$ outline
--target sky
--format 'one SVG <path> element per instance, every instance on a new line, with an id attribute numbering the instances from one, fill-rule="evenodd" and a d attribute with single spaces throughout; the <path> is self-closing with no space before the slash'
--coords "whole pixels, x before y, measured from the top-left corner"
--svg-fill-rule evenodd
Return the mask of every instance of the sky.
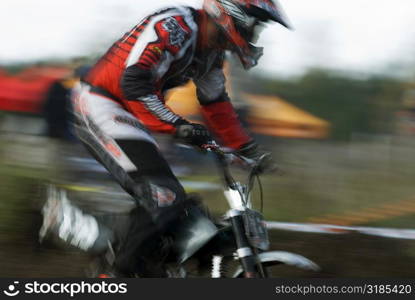
<path id="1" fill-rule="evenodd" d="M 265 46 L 265 53 L 256 71 L 284 75 L 300 74 L 310 67 L 318 67 L 364 73 L 378 73 L 387 71 L 406 72 L 410 65 L 415 71 L 415 0 L 280 0 L 296 30 L 290 31 L 276 24 L 267 26 L 257 45 Z M 150 1 L 140 0 L 0 0 L 0 64 L 5 64 L 55 58 L 65 59 L 70 57 L 87 55 L 91 53 L 104 53 L 112 42 L 136 24 L 145 14 L 163 6 L 183 3 L 200 7 L 200 0 L 156 0 Z"/>

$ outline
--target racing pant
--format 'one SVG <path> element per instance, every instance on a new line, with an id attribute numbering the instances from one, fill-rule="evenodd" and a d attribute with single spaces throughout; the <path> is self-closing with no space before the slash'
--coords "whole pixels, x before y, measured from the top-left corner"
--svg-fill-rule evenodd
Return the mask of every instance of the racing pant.
<path id="1" fill-rule="evenodd" d="M 80 139 L 91 153 L 112 175 L 131 196 L 153 216 L 157 216 L 161 210 L 185 199 L 185 191 L 173 173 L 168 164 L 160 152 L 154 139 L 143 125 L 117 101 L 98 93 L 90 91 L 90 86 L 84 84 L 79 94 L 74 96 L 75 111 L 77 126 L 77 132 Z"/>
<path id="2" fill-rule="evenodd" d="M 118 267 L 125 272 L 133 271 L 128 268 L 133 264 L 132 257 L 143 240 L 156 232 L 155 228 L 162 223 L 167 223 L 184 208 L 182 206 L 186 199 L 186 193 L 159 150 L 155 140 L 141 123 L 119 103 L 104 92 L 99 91 L 86 84 L 82 84 L 76 88 L 72 97 L 73 101 L 77 132 L 80 139 L 91 153 L 111 174 L 118 182 L 135 200 L 138 205 L 138 209 L 147 212 L 149 218 L 136 211 L 131 214 L 132 220 L 121 247 L 122 254 L 118 254 Z"/>

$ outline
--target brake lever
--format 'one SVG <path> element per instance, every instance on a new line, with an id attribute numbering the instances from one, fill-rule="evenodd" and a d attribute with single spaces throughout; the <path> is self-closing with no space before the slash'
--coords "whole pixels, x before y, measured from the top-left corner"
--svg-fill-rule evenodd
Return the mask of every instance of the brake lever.
<path id="1" fill-rule="evenodd" d="M 263 172 L 258 170 L 263 162 L 263 160 L 267 158 L 271 154 L 267 153 L 263 154 L 258 161 L 254 160 L 238 154 L 235 152 L 227 152 L 214 141 L 208 143 L 201 147 L 204 151 L 215 153 L 229 165 L 235 165 L 240 167 L 243 169 L 251 169 L 252 175 L 260 175 L 263 173 L 272 173 L 282 177 L 286 173 L 280 168 L 274 164 L 271 168 L 269 168 Z"/>
<path id="2" fill-rule="evenodd" d="M 239 166 L 243 168 L 248 168 L 252 169 L 254 168 L 256 164 L 255 160 L 248 158 L 244 156 L 240 155 L 233 151 L 226 151 L 215 142 L 213 141 L 212 143 L 206 144 L 201 147 L 205 151 L 214 153 L 220 157 L 220 159 L 223 159 L 227 164 Z"/>
<path id="3" fill-rule="evenodd" d="M 270 157 L 270 153 L 264 153 L 255 163 L 252 167 L 252 171 L 253 175 L 260 175 L 265 173 L 272 174 L 270 173 L 275 174 L 279 176 L 283 176 L 285 173 L 282 169 L 277 166 L 276 164 L 272 163 L 272 160 L 270 159 L 271 163 L 271 165 L 266 168 L 264 169 L 266 170 L 259 170 L 266 159 L 270 158 Z"/>

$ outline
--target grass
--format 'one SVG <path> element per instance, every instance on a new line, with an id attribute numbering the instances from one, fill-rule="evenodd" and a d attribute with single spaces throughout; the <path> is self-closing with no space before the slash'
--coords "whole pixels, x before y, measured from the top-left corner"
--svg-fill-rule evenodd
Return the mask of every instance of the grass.
<path id="1" fill-rule="evenodd" d="M 303 173 L 298 176 L 294 173 L 279 177 L 268 176 L 263 178 L 264 202 L 264 211 L 266 219 L 291 222 L 306 222 L 313 218 L 329 215 L 339 215 L 361 211 L 368 208 L 380 206 L 386 203 L 391 204 L 414 198 L 415 203 L 415 189 L 412 184 L 412 180 L 406 176 L 398 177 L 391 173 L 387 175 L 374 173 L 369 175 L 365 172 L 355 171 L 346 171 L 339 169 L 336 175 L 319 174 L 307 176 Z M 219 213 L 225 211 L 227 206 L 221 191 L 202 193 L 206 202 L 213 212 Z M 257 187 L 253 192 L 255 205 L 259 208 L 259 192 Z M 408 220 L 407 225 L 415 228 L 415 219 L 412 223 Z"/>
<path id="2" fill-rule="evenodd" d="M 415 164 L 411 158 L 414 151 L 412 145 L 392 149 L 397 156 L 387 157 L 374 157 L 366 145 L 355 145 L 356 149 L 349 145 L 325 144 L 313 142 L 286 142 L 275 149 L 277 160 L 284 172 L 284 176 L 269 175 L 262 177 L 264 196 L 264 212 L 266 219 L 291 222 L 306 222 L 314 218 L 329 215 L 339 215 L 357 212 L 371 207 L 375 207 L 388 203 L 392 204 L 413 198 L 415 203 L 415 188 L 413 184 L 413 175 L 415 175 Z M 20 164 L 16 161 L 9 161 L 6 150 L 0 147 L 3 160 L 0 155 L 0 175 L 6 179 L 19 178 L 38 181 L 59 178 L 59 171 L 53 166 L 53 162 L 40 168 L 36 165 L 32 166 L 27 163 Z M 193 169 L 199 171 L 193 175 L 186 176 L 180 179 L 221 184 L 218 174 L 211 161 L 205 157 L 195 157 L 199 164 L 188 165 Z M 221 190 L 214 191 L 199 191 L 212 213 L 221 214 L 229 208 Z M 30 141 L 30 153 L 55 150 L 60 148 L 53 149 L 54 145 L 44 148 L 44 143 L 38 143 Z M 21 145 L 12 144 L 13 153 L 25 153 L 24 142 L 20 141 Z M 253 192 L 255 205 L 259 207 L 259 192 L 257 187 Z M 415 227 L 415 223 L 408 218 L 405 222 L 406 226 Z M 15 191 L 8 189 L 8 194 L 18 193 L 20 188 L 15 186 Z M 394 220 L 379 222 L 393 226 Z M 402 223 L 399 218 L 395 218 L 397 227 Z M 38 154 L 40 158 L 46 154 Z M 204 167 L 200 168 L 200 162 Z M 236 174 L 241 175 L 241 171 Z"/>
<path id="3" fill-rule="evenodd" d="M 410 214 L 402 216 L 391 218 L 389 219 L 376 221 L 374 222 L 370 222 L 364 225 L 371 227 L 384 227 L 388 228 L 405 229 L 415 229 L 414 222 L 415 224 L 415 214 Z"/>

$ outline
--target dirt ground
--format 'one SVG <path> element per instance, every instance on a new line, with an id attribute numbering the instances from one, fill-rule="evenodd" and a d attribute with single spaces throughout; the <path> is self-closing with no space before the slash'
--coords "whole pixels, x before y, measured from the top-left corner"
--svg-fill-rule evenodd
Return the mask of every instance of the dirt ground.
<path id="1" fill-rule="evenodd" d="M 288 251 L 303 255 L 317 263 L 322 268 L 320 272 L 298 271 L 291 268 L 282 266 L 273 270 L 273 277 L 305 278 L 317 277 L 322 278 L 386 278 L 390 277 L 409 278 L 415 278 L 415 241 L 385 238 L 355 234 L 343 234 L 337 235 L 315 234 L 274 230 L 269 233 L 272 243 L 271 250 L 277 250 Z M 37 230 L 40 225 L 40 216 L 34 211 L 21 211 L 21 219 L 26 221 L 17 228 L 9 232 L 0 231 L 0 277 L 84 277 L 89 260 L 88 256 L 83 253 L 73 250 L 64 250 L 49 244 L 40 245 L 37 241 Z"/>

